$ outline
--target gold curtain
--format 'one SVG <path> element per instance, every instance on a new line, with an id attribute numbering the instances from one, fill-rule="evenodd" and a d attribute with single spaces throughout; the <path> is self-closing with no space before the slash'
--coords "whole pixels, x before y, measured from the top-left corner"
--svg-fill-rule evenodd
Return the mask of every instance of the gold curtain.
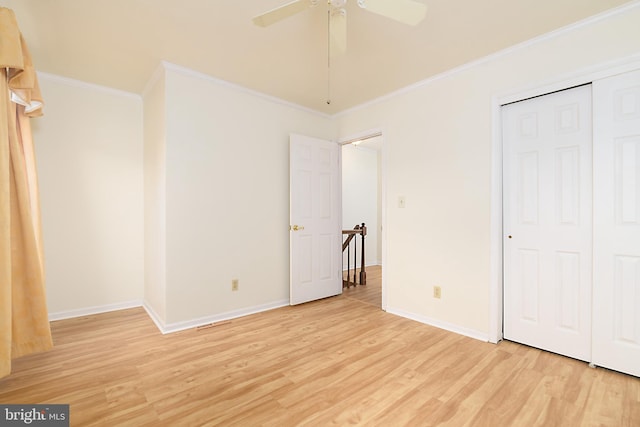
<path id="1" fill-rule="evenodd" d="M 42 114 L 42 100 L 35 71 L 28 51 L 12 10 L 0 7 L 0 141 L 0 378 L 10 374 L 12 359 L 31 353 L 51 349 L 52 343 L 46 303 L 44 280 L 44 264 L 36 167 L 29 119 Z"/>

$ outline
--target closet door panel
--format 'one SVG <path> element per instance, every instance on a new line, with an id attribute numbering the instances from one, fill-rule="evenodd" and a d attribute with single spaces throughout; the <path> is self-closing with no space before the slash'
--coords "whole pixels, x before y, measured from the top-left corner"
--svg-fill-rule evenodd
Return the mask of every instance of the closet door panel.
<path id="1" fill-rule="evenodd" d="M 598 81 L 593 83 L 594 105 L 594 275 L 593 298 L 593 364 L 634 375 L 640 377 L 640 72 L 633 72 Z"/>
<path id="2" fill-rule="evenodd" d="M 591 353 L 591 304 L 592 270 L 591 255 L 592 225 L 591 221 L 592 161 L 591 86 L 584 86 L 508 105 L 503 108 L 504 184 L 504 338 L 583 360 L 589 360 Z"/>

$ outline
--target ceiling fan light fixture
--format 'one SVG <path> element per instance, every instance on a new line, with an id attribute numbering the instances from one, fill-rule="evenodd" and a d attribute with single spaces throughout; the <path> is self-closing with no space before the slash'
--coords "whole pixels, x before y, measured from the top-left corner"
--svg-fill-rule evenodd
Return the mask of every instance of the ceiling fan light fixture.
<path id="1" fill-rule="evenodd" d="M 357 0 L 358 6 L 374 14 L 380 15 L 405 24 L 412 25 L 416 25 L 424 19 L 427 11 L 427 6 L 419 1 L 415 0 Z M 308 9 L 319 5 L 320 0 L 293 0 L 281 6 L 253 18 L 254 24 L 261 27 L 266 27 L 271 25 L 284 19 L 302 12 Z M 347 0 L 327 0 L 328 10 L 340 10 L 345 9 Z"/>
<path id="2" fill-rule="evenodd" d="M 331 57 L 336 54 L 346 53 L 347 43 L 347 13 L 346 6 L 347 0 L 326 0 L 327 28 L 327 104 L 331 104 Z M 416 25 L 425 18 L 427 6 L 416 0 L 357 0 L 358 6 L 372 13 L 409 25 Z M 253 18 L 254 24 L 261 27 L 266 27 L 287 18 L 319 5 L 320 0 L 292 0 L 285 4 Z"/>

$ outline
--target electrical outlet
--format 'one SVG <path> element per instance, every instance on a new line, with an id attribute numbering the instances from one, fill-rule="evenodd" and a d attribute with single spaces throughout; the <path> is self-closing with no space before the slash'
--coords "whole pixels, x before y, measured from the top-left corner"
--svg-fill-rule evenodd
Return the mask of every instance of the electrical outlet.
<path id="1" fill-rule="evenodd" d="M 434 286 L 433 289 L 433 297 L 437 299 L 440 299 L 441 297 L 441 287 L 439 286 Z"/>
<path id="2" fill-rule="evenodd" d="M 239 280 L 237 279 L 232 279 L 232 283 L 231 287 L 232 291 L 238 291 L 239 289 Z"/>

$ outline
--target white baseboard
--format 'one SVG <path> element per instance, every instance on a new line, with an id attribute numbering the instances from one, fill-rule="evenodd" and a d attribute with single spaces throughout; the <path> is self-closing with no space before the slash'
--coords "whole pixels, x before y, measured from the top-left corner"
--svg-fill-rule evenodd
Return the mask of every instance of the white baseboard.
<path id="1" fill-rule="evenodd" d="M 160 332 L 164 334 L 166 332 L 163 332 L 165 328 L 164 323 L 161 319 L 161 318 L 145 300 L 142 305 L 142 306 L 145 310 Z"/>
<path id="2" fill-rule="evenodd" d="M 124 302 L 100 306 L 96 306 L 52 313 L 49 313 L 49 321 L 53 321 L 85 316 L 90 315 L 126 309 L 143 306 L 143 302 L 140 300 L 133 300 Z"/>
<path id="3" fill-rule="evenodd" d="M 387 307 L 387 312 L 396 315 L 426 324 L 432 326 L 465 336 L 485 342 L 489 342 L 489 337 L 488 333 L 466 328 L 453 324 L 421 315 L 404 311 L 397 308 Z"/>
<path id="4" fill-rule="evenodd" d="M 194 328 L 218 322 L 225 321 L 282 307 L 289 305 L 289 300 L 282 300 L 261 305 L 234 310 L 214 315 L 194 319 L 190 320 L 166 324 L 162 322 L 155 312 L 146 304 L 143 305 L 154 322 L 162 334 L 166 334 Z"/>
<path id="5" fill-rule="evenodd" d="M 120 310 L 138 307 L 143 307 L 151 319 L 162 334 L 166 334 L 180 331 L 214 323 L 233 319 L 249 315 L 282 307 L 289 305 L 289 300 L 282 300 L 256 306 L 235 310 L 191 320 L 167 324 L 164 323 L 161 318 L 146 301 L 135 300 L 121 303 L 90 307 L 79 309 L 53 313 L 49 313 L 49 321 L 53 321 L 85 316 Z"/>

